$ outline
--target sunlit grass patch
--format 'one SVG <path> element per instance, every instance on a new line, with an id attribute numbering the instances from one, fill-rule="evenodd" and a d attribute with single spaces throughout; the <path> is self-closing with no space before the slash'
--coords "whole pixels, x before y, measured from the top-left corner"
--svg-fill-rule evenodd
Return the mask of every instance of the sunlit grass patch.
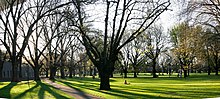
<path id="1" fill-rule="evenodd" d="M 28 82 L 27 81 L 23 81 L 21 82 L 17 82 L 19 83 L 13 82 L 1 82 L 0 87 L 0 98 L 16 98 L 23 99 L 46 99 L 44 98 L 53 99 L 57 99 L 59 98 L 64 99 L 73 98 L 67 95 L 63 92 L 54 88 L 54 87 L 49 85 L 42 82 L 36 82 L 32 81 Z"/>
<path id="2" fill-rule="evenodd" d="M 139 74 L 142 76 L 138 78 L 131 78 L 131 74 L 130 73 L 129 78 L 122 78 L 118 75 L 117 74 L 115 78 L 111 78 L 111 86 L 112 90 L 109 91 L 99 90 L 99 80 L 98 78 L 94 79 L 91 78 L 93 77 L 80 78 L 64 79 L 66 80 L 61 79 L 57 79 L 56 82 L 67 86 L 72 87 L 90 94 L 109 99 L 116 98 L 132 98 L 130 99 L 139 98 L 157 98 L 161 99 L 180 98 L 187 98 L 198 99 L 207 98 L 220 97 L 220 76 L 209 76 L 206 74 L 191 74 L 191 76 L 187 78 L 177 78 L 176 76 L 172 76 L 170 77 L 166 75 L 165 76 L 161 76 L 158 78 L 153 78 L 148 74 Z M 123 83 L 126 79 L 130 84 L 128 85 Z"/>

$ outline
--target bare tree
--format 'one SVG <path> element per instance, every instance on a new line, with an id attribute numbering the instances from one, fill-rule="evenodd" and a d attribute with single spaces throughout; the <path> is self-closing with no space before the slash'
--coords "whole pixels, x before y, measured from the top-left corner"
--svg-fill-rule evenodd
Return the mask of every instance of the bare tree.
<path id="1" fill-rule="evenodd" d="M 149 30 L 148 35 L 148 41 L 149 39 L 147 46 L 145 54 L 150 59 L 152 63 L 152 70 L 153 78 L 156 78 L 157 77 L 156 72 L 157 72 L 156 69 L 156 65 L 159 64 L 158 59 L 159 55 L 163 52 L 165 51 L 164 48 L 166 41 L 165 43 L 165 38 L 166 38 L 163 34 L 163 32 L 161 28 L 161 27 L 154 26 L 152 30 Z"/>
<path id="2" fill-rule="evenodd" d="M 62 4 L 60 4 L 54 7 L 50 8 L 48 7 L 50 6 L 49 2 L 45 0 L 40 2 L 41 1 L 37 1 L 40 3 L 37 5 L 32 4 L 33 1 L 31 0 L 27 0 L 24 2 L 18 3 L 21 1 L 19 0 L 5 0 L 8 2 L 3 6 L 1 6 L 1 9 L 5 9 L 1 11 L 0 20 L 1 24 L 1 30 L 4 31 L 4 36 L 2 40 L 1 38 L 1 41 L 4 45 L 6 49 L 9 54 L 12 61 L 12 81 L 14 82 L 19 81 L 18 72 L 18 66 L 19 60 L 21 63 L 22 56 L 24 53 L 25 49 L 28 44 L 28 41 L 31 35 L 36 27 L 35 26 L 38 22 L 40 20 L 44 17 L 49 15 L 51 14 L 50 12 L 56 9 L 64 6 L 68 4 L 70 4 L 70 2 Z M 28 24 L 25 26 L 24 26 L 23 21 L 23 16 L 24 18 L 26 14 L 33 10 L 37 11 L 37 9 L 39 9 L 37 13 L 38 13 L 34 18 L 30 18 L 30 24 Z M 23 35 L 22 38 L 20 32 L 23 32 L 21 31 L 25 31 Z M 19 41 L 23 43 L 19 44 L 18 43 L 18 39 L 22 41 Z M 22 26 L 27 27 L 26 30 L 22 30 L 25 29 L 21 27 L 24 27 Z M 54 3 L 50 4 L 53 5 L 53 4 Z"/>
<path id="3" fill-rule="evenodd" d="M 160 14 L 167 10 L 167 9 L 170 4 L 169 0 L 165 1 L 159 1 L 161 0 L 156 1 L 146 0 L 148 1 L 136 0 L 114 0 L 112 1 L 108 0 L 104 1 L 105 7 L 105 13 L 104 24 L 105 22 L 103 36 L 101 36 L 103 41 L 102 48 L 103 49 L 99 49 L 91 42 L 91 38 L 89 37 L 89 33 L 90 33 L 86 27 L 85 21 L 85 15 L 87 15 L 83 13 L 83 4 L 85 4 L 85 1 L 84 3 L 80 0 L 73 0 L 74 6 L 76 10 L 77 8 L 78 23 L 74 26 L 78 28 L 79 32 L 81 35 L 81 41 L 82 43 L 85 47 L 88 55 L 90 59 L 97 68 L 99 72 L 101 80 L 100 81 L 100 90 L 110 90 L 109 77 L 112 73 L 114 70 L 114 65 L 115 63 L 118 59 L 118 54 L 120 51 L 125 45 L 133 40 L 139 35 L 149 28 L 154 21 L 160 16 Z M 126 31 L 129 31 L 131 35 L 130 35 L 128 39 L 123 42 L 122 43 L 122 39 Z"/>
<path id="4" fill-rule="evenodd" d="M 138 37 L 125 46 L 124 48 L 126 48 L 126 53 L 125 53 L 129 61 L 129 62 L 133 68 L 134 76 L 135 79 L 137 76 L 137 74 L 139 71 L 140 66 L 143 65 L 143 64 L 145 61 L 147 57 L 143 54 L 145 50 L 146 43 L 147 41 L 145 40 L 147 40 L 146 36 L 148 35 L 144 35 L 144 33 Z"/>

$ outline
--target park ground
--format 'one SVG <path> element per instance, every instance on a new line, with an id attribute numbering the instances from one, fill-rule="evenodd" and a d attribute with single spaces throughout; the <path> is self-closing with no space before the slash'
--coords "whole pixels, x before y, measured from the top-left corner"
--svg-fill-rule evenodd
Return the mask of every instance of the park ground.
<path id="1" fill-rule="evenodd" d="M 59 79 L 55 80 L 55 83 L 70 87 L 89 94 L 99 97 L 108 99 L 117 98 L 117 99 L 124 98 L 132 98 L 130 99 L 139 98 L 147 98 L 152 99 L 159 98 L 157 99 L 186 98 L 200 99 L 205 98 L 213 98 L 220 97 L 220 76 L 213 75 L 209 76 L 206 74 L 192 74 L 187 78 L 178 78 L 174 75 L 170 77 L 167 75 L 163 75 L 165 76 L 160 75 L 159 78 L 151 78 L 151 75 L 147 74 L 139 74 L 138 78 L 132 78 L 132 74 L 128 74 L 129 78 L 123 78 L 117 73 L 110 81 L 111 86 L 112 90 L 109 91 L 99 90 L 99 80 L 96 76 L 96 79 L 92 79 L 92 77 L 88 77 L 82 78 L 79 77 L 63 79 Z M 58 99 L 73 98 L 67 94 L 44 82 L 45 81 L 39 82 L 29 81 L 29 84 L 26 80 L 18 83 L 4 82 L 0 82 L 0 97 L 3 98 L 34 98 L 38 99 L 49 98 L 56 98 Z M 125 79 L 129 84 L 124 84 Z"/>

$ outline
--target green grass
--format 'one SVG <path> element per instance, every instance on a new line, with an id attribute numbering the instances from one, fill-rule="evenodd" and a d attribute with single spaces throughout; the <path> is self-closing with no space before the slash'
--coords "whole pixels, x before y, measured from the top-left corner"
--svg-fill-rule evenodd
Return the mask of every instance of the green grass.
<path id="1" fill-rule="evenodd" d="M 21 99 L 52 99 L 66 99 L 73 98 L 67 95 L 63 92 L 54 88 L 54 87 L 49 85 L 42 82 L 38 82 L 30 81 L 29 85 L 27 81 L 23 81 L 21 82 L 17 82 L 19 83 L 13 82 L 0 82 L 0 98 Z"/>
<path id="2" fill-rule="evenodd" d="M 112 78 L 111 79 L 111 86 L 112 90 L 109 91 L 99 90 L 99 79 L 92 79 L 91 77 L 66 79 L 65 80 L 61 79 L 57 79 L 56 82 L 67 86 L 75 88 L 84 92 L 108 99 L 117 98 L 117 99 L 124 98 L 132 98 L 130 99 L 139 98 L 137 99 L 142 98 L 147 99 L 145 98 L 153 99 L 157 98 L 161 99 L 180 98 L 190 98 L 194 99 L 209 98 L 220 97 L 220 76 L 207 76 L 207 74 L 194 74 L 192 75 L 188 78 L 177 78 L 176 75 L 169 77 L 167 75 L 163 76 L 161 76 L 158 78 L 153 78 L 148 74 L 141 74 L 140 73 L 139 78 L 121 78 L 120 75 L 114 75 L 118 77 Z M 127 80 L 130 84 L 128 85 L 124 84 L 124 80 Z M 131 73 L 127 76 L 132 77 Z"/>

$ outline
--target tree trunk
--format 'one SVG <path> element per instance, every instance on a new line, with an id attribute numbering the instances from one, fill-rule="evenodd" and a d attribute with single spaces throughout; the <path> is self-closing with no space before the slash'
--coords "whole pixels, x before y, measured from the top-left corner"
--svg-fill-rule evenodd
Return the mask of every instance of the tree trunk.
<path id="1" fill-rule="evenodd" d="M 156 71 L 156 60 L 153 60 L 153 66 L 152 64 L 153 68 L 152 72 L 153 78 L 157 78 Z"/>
<path id="2" fill-rule="evenodd" d="M 107 73 L 103 72 L 98 74 L 100 74 L 100 82 L 101 80 L 100 85 L 100 90 L 111 90 L 110 86 L 110 82 L 109 81 L 110 77 Z"/>
<path id="3" fill-rule="evenodd" d="M 110 75 L 110 78 L 113 78 L 113 71 Z"/>
<path id="4" fill-rule="evenodd" d="M 22 78 L 22 65 L 21 67 L 22 63 L 22 60 L 21 59 L 18 61 L 19 65 L 18 63 L 19 67 L 19 77 Z"/>
<path id="5" fill-rule="evenodd" d="M 3 77 L 2 74 L 3 67 L 4 61 L 0 60 L 0 79 Z"/>
<path id="6" fill-rule="evenodd" d="M 46 68 L 46 78 L 50 77 L 48 76 L 49 74 L 49 70 L 50 69 Z"/>
<path id="7" fill-rule="evenodd" d="M 137 78 L 137 73 L 135 69 L 134 74 L 134 78 Z"/>
<path id="8" fill-rule="evenodd" d="M 184 70 L 184 78 L 188 77 L 187 76 L 187 70 Z"/>
<path id="9" fill-rule="evenodd" d="M 187 68 L 188 72 L 187 70 L 187 76 L 191 75 L 190 74 L 190 65 L 188 65 L 188 70 Z"/>
<path id="10" fill-rule="evenodd" d="M 86 75 L 86 67 L 84 63 L 83 70 L 83 77 L 87 76 Z"/>
<path id="11" fill-rule="evenodd" d="M 0 79 L 4 78 L 2 76 L 2 70 L 0 70 Z"/>
<path id="12" fill-rule="evenodd" d="M 124 71 L 124 78 L 127 78 L 127 68 L 126 68 L 122 71 Z"/>
<path id="13" fill-rule="evenodd" d="M 215 75 L 218 75 L 218 57 L 217 54 L 218 56 L 218 52 L 215 56 Z"/>
<path id="14" fill-rule="evenodd" d="M 89 74 L 91 76 L 93 76 L 92 72 L 93 70 L 91 66 L 89 67 L 89 71 L 90 69 Z"/>
<path id="15" fill-rule="evenodd" d="M 39 69 L 40 68 L 36 67 L 34 69 L 34 81 L 40 81 L 39 73 Z"/>
<path id="16" fill-rule="evenodd" d="M 93 75 L 96 76 L 97 76 L 97 71 L 95 67 L 94 66 L 94 70 Z"/>
<path id="17" fill-rule="evenodd" d="M 57 67 L 50 67 L 50 78 L 48 79 L 52 80 L 55 80 L 56 68 Z"/>
<path id="18" fill-rule="evenodd" d="M 208 66 L 208 75 L 212 74 L 211 73 L 211 68 L 209 64 Z"/>
<path id="19" fill-rule="evenodd" d="M 69 78 L 73 78 L 72 74 L 73 76 L 73 74 L 72 70 L 73 72 L 73 70 L 71 66 L 69 68 Z"/>
<path id="20" fill-rule="evenodd" d="M 64 66 L 62 65 L 60 69 L 61 74 L 61 78 L 64 79 L 65 79 L 65 77 Z"/>
<path id="21" fill-rule="evenodd" d="M 215 69 L 216 73 L 215 71 L 215 75 L 219 75 L 218 74 L 219 69 L 218 64 Z"/>
<path id="22" fill-rule="evenodd" d="M 14 58 L 16 57 L 13 57 L 12 62 L 12 76 L 11 74 L 12 77 L 11 82 L 19 82 L 20 81 L 18 72 L 18 68 L 17 59 Z"/>
<path id="23" fill-rule="evenodd" d="M 75 78 L 76 75 L 75 68 L 71 71 L 73 71 L 73 75 Z"/>

